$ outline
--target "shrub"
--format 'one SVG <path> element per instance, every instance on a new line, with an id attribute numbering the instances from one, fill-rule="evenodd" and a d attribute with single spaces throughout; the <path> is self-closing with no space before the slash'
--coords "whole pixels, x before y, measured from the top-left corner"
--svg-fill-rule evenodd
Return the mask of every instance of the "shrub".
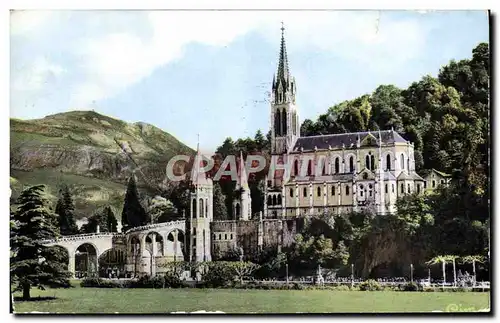
<path id="1" fill-rule="evenodd" d="M 400 290 L 405 291 L 418 291 L 418 289 L 419 289 L 417 284 L 413 282 L 410 282 L 400 287 Z"/>
<path id="2" fill-rule="evenodd" d="M 371 279 L 366 281 L 365 281 L 360 284 L 359 285 L 359 289 L 362 291 L 379 291 L 383 289 L 382 286 L 376 281 Z"/>
<path id="3" fill-rule="evenodd" d="M 106 280 L 99 278 L 85 278 L 80 284 L 81 287 L 98 288 L 126 288 L 130 286 L 130 281 L 122 280 Z"/>

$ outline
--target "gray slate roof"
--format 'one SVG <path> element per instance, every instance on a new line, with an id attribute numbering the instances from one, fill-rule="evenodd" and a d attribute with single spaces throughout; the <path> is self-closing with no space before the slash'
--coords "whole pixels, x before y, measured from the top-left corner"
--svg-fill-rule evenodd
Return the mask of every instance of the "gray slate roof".
<path id="1" fill-rule="evenodd" d="M 344 143 L 346 149 L 353 147 L 355 147 L 358 139 L 363 140 L 364 137 L 370 133 L 378 140 L 379 132 L 377 131 L 370 132 L 364 132 L 348 133 L 325 135 L 302 137 L 298 138 L 293 150 L 294 152 L 298 152 L 302 149 L 305 151 L 312 150 L 316 147 L 318 150 L 323 149 L 329 149 L 329 145 L 333 149 L 341 149 Z M 397 142 L 406 143 L 407 141 L 395 131 L 391 130 L 380 131 L 383 144 L 391 144 Z"/>

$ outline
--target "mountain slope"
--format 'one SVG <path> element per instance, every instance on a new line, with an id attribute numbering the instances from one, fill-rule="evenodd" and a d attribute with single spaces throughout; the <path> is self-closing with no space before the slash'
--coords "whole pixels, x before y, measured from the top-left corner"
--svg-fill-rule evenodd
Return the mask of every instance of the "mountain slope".
<path id="1" fill-rule="evenodd" d="M 42 183 L 48 185 L 50 198 L 55 201 L 59 187 L 62 183 L 69 184 L 75 195 L 77 217 L 89 217 L 96 207 L 109 204 L 121 211 L 126 181 L 134 170 L 138 176 L 139 186 L 152 188 L 165 179 L 165 167 L 171 157 L 177 154 L 193 155 L 194 151 L 169 134 L 151 125 L 144 123 L 129 123 L 90 111 L 73 111 L 49 116 L 42 119 L 24 120 L 10 119 L 10 160 L 12 199 L 16 198 L 23 186 Z"/>

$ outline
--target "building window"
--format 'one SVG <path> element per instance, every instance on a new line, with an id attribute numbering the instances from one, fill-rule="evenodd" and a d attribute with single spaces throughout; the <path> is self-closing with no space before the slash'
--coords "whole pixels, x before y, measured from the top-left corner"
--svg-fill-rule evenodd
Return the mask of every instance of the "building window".
<path id="1" fill-rule="evenodd" d="M 336 186 L 332 185 L 331 190 L 331 195 L 334 196 L 335 194 L 335 187 Z"/>
<path id="2" fill-rule="evenodd" d="M 360 196 L 363 197 L 363 191 L 361 188 L 360 192 Z"/>
<path id="3" fill-rule="evenodd" d="M 346 186 L 346 194 L 348 197 L 349 193 L 349 186 Z"/>
<path id="4" fill-rule="evenodd" d="M 418 184 L 417 187 L 417 194 L 420 194 L 421 188 L 420 189 L 420 184 Z"/>
<path id="5" fill-rule="evenodd" d="M 426 189 L 427 185 L 426 186 L 427 182 L 425 180 L 424 183 L 424 189 Z"/>
<path id="6" fill-rule="evenodd" d="M 308 166 L 307 175 L 310 176 L 312 175 L 312 160 L 309 160 L 308 162 Z"/>
<path id="7" fill-rule="evenodd" d="M 365 160 L 365 167 L 366 169 L 370 169 L 370 156 L 368 155 L 366 155 Z"/>
<path id="8" fill-rule="evenodd" d="M 213 234 L 213 239 L 216 240 L 216 234 Z"/>
<path id="9" fill-rule="evenodd" d="M 335 174 L 339 174 L 340 172 L 340 164 L 338 156 L 336 159 L 335 157 Z"/>
<path id="10" fill-rule="evenodd" d="M 267 203 L 268 207 L 270 205 L 272 205 L 272 199 L 270 195 L 268 195 L 267 199 Z"/>
<path id="11" fill-rule="evenodd" d="M 277 203 L 276 195 L 273 195 L 272 200 L 272 205 L 276 205 Z"/>
<path id="12" fill-rule="evenodd" d="M 375 162 L 374 155 L 371 155 L 370 160 L 371 160 L 370 165 L 371 168 L 370 168 L 372 171 L 375 170 Z"/>
<path id="13" fill-rule="evenodd" d="M 226 233 L 224 239 L 227 240 L 227 235 Z"/>
<path id="14" fill-rule="evenodd" d="M 318 197 L 321 196 L 321 188 L 319 187 L 317 187 L 317 195 Z"/>
<path id="15" fill-rule="evenodd" d="M 404 193 L 404 185 L 405 184 L 401 183 L 401 193 Z"/>
<path id="16" fill-rule="evenodd" d="M 392 184 L 392 193 L 395 193 L 395 186 L 396 185 Z"/>
<path id="17" fill-rule="evenodd" d="M 278 195 L 278 202 L 277 200 L 279 206 L 280 205 L 282 204 L 282 199 L 281 195 Z"/>
<path id="18" fill-rule="evenodd" d="M 391 170 L 391 157 L 389 153 L 386 157 L 386 170 Z"/>
<path id="19" fill-rule="evenodd" d="M 230 237 L 231 241 L 233 238 L 233 234 L 231 232 Z"/>
<path id="20" fill-rule="evenodd" d="M 219 236 L 219 240 L 223 239 L 221 238 L 221 234 L 219 234 L 218 238 Z"/>
<path id="21" fill-rule="evenodd" d="M 387 195 L 388 191 L 388 184 L 385 184 L 385 192 Z"/>
<path id="22" fill-rule="evenodd" d="M 408 193 L 411 193 L 411 187 L 409 183 L 408 186 Z"/>
<path id="23" fill-rule="evenodd" d="M 404 156 L 402 153 L 400 156 L 400 165 L 402 170 L 404 170 Z"/>
<path id="24" fill-rule="evenodd" d="M 436 184 L 435 180 L 432 180 L 432 188 L 435 188 Z"/>
<path id="25" fill-rule="evenodd" d="M 303 189 L 303 197 L 307 197 L 307 189 L 305 186 Z"/>
<path id="26" fill-rule="evenodd" d="M 289 193 L 290 191 L 290 197 L 293 197 L 293 188 L 290 188 Z"/>
<path id="27" fill-rule="evenodd" d="M 298 161 L 297 158 L 294 162 L 294 175 L 297 176 L 299 175 L 299 168 Z"/>
<path id="28" fill-rule="evenodd" d="M 373 191 L 372 192 L 373 187 L 372 184 L 369 184 L 369 196 L 372 197 Z"/>
<path id="29" fill-rule="evenodd" d="M 444 185 L 445 183 L 445 181 L 443 180 L 441 180 L 441 184 Z"/>
<path id="30" fill-rule="evenodd" d="M 353 173 L 354 171 L 354 160 L 352 155 L 349 160 L 350 172 Z"/>

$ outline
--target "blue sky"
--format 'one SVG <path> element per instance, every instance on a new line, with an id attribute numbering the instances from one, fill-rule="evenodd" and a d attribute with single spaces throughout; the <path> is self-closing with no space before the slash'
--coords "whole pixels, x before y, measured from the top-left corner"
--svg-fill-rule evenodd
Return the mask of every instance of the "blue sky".
<path id="1" fill-rule="evenodd" d="M 440 67 L 453 59 L 470 58 L 472 49 L 480 42 L 488 41 L 488 17 L 485 11 L 262 11 L 231 11 L 26 11 L 11 13 L 11 70 L 10 117 L 29 119 L 72 110 L 93 110 L 130 122 L 147 122 L 167 131 L 191 147 L 196 147 L 198 132 L 202 149 L 211 152 L 228 136 L 235 138 L 253 136 L 258 128 L 267 133 L 269 126 L 269 106 L 267 96 L 278 59 L 281 20 L 285 23 L 285 34 L 291 72 L 296 78 L 300 119 L 314 119 L 334 104 L 371 92 L 380 84 L 393 84 L 403 88 L 427 74 L 436 75 Z"/>

